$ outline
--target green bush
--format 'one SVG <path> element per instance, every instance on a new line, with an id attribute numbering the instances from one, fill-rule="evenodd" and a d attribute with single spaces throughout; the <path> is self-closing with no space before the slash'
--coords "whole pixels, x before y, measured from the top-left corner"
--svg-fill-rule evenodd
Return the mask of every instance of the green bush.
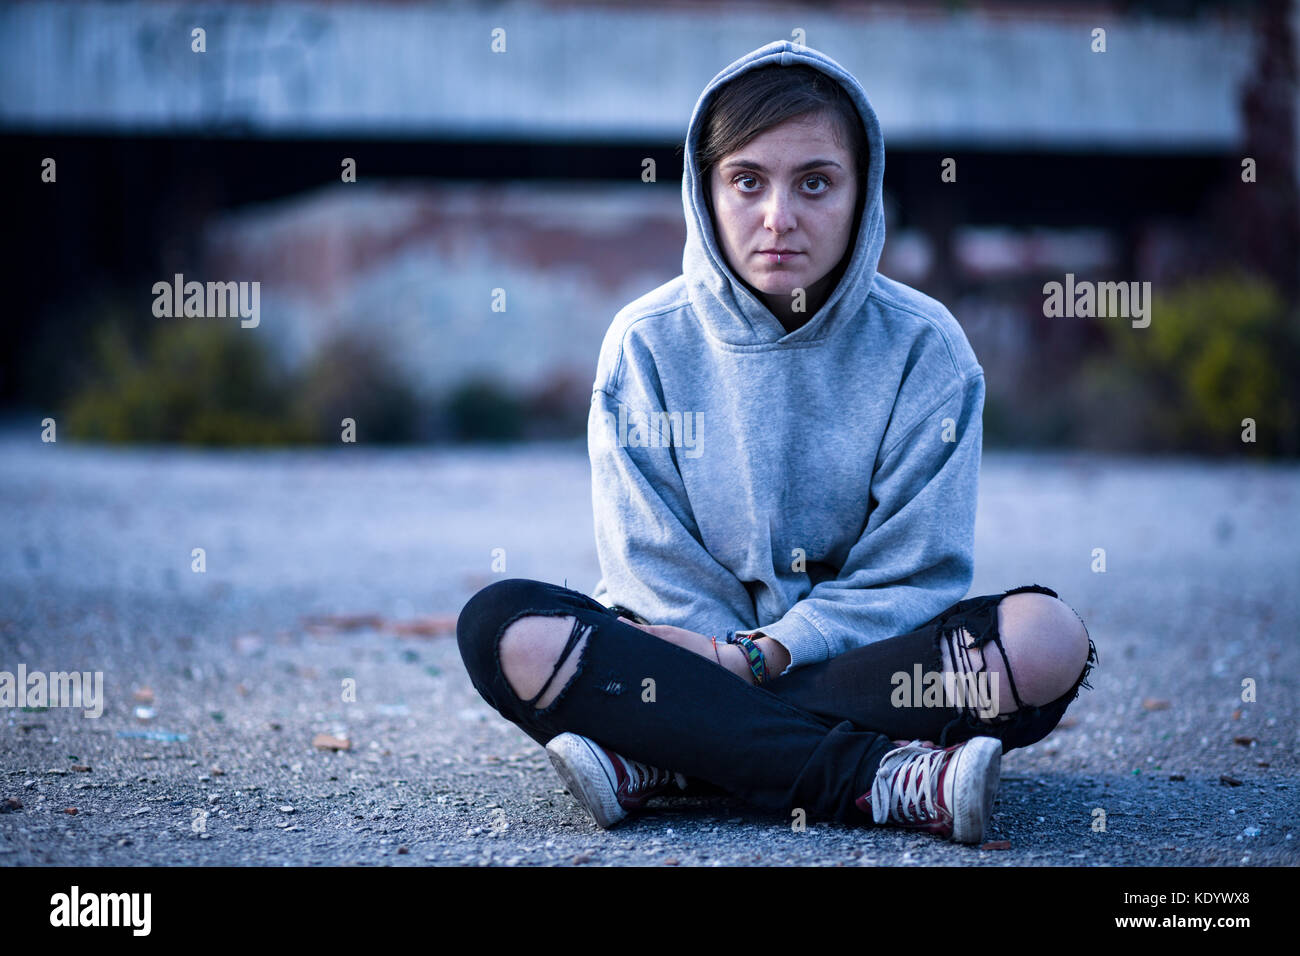
<path id="1" fill-rule="evenodd" d="M 420 412 L 419 402 L 410 386 L 392 366 L 382 351 L 372 340 L 346 334 L 330 341 L 316 355 L 296 384 L 290 413 L 318 442 L 338 441 L 344 417 L 356 421 L 356 434 L 358 442 L 404 442 L 416 438 Z"/>
<path id="2" fill-rule="evenodd" d="M 64 412 L 70 433 L 77 437 L 113 441 L 144 441 L 207 444 L 281 443 L 306 440 L 310 437 L 298 422 L 284 416 L 290 392 L 288 383 L 276 375 L 258 344 L 237 329 L 202 323 L 175 322 L 157 327 L 141 358 L 131 346 L 122 327 L 116 323 L 101 325 L 94 333 L 95 370 L 91 381 L 71 398 Z"/>
<path id="3" fill-rule="evenodd" d="M 490 380 L 480 378 L 464 383 L 452 390 L 447 400 L 446 409 L 454 437 L 459 440 L 500 442 L 517 441 L 523 437 L 525 429 L 526 408 L 519 399 Z"/>
<path id="4" fill-rule="evenodd" d="M 1126 436 L 1123 444 L 1156 449 L 1226 453 L 1245 451 L 1294 455 L 1297 450 L 1297 376 L 1300 372 L 1300 343 L 1295 318 L 1268 282 L 1235 272 L 1193 280 L 1153 299 L 1150 326 L 1136 329 L 1127 322 L 1107 321 L 1104 327 L 1113 352 L 1107 360 L 1090 362 L 1084 370 L 1085 413 L 1095 433 L 1104 421 L 1117 422 Z M 1242 443 L 1242 421 L 1248 417 L 1256 422 L 1256 444 Z"/>
<path id="5" fill-rule="evenodd" d="M 76 437 L 116 442 L 175 442 L 204 445 L 255 445 L 338 442 L 343 417 L 356 420 L 358 441 L 403 441 L 412 439 L 421 408 L 409 387 L 369 342 L 345 337 L 329 342 L 300 374 L 290 376 L 277 369 L 257 339 L 237 327 L 179 321 L 156 327 L 140 349 L 133 347 L 123 324 L 111 320 L 95 329 L 92 369 L 88 383 L 74 394 L 64 411 L 69 433 Z"/>

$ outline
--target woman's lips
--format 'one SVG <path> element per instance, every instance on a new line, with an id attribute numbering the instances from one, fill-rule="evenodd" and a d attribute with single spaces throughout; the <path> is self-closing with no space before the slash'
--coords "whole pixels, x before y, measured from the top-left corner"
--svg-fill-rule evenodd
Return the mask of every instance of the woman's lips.
<path id="1" fill-rule="evenodd" d="M 775 264 L 779 261 L 783 265 L 787 262 L 803 254 L 799 252 L 771 252 L 764 251 L 757 253 L 762 256 L 769 262 Z"/>

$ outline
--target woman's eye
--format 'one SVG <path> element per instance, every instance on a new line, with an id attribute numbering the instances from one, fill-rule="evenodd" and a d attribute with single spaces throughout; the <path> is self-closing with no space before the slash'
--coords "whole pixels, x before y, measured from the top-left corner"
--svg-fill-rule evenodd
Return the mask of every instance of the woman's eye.
<path id="1" fill-rule="evenodd" d="M 750 174 L 742 174 L 732 179 L 732 184 L 744 193 L 754 193 L 760 188 L 758 178 Z M 802 183 L 806 188 L 810 184 L 819 184 L 820 188 L 815 187 L 805 190 L 811 194 L 817 195 L 827 192 L 830 186 L 829 180 L 820 174 L 806 178 Z"/>

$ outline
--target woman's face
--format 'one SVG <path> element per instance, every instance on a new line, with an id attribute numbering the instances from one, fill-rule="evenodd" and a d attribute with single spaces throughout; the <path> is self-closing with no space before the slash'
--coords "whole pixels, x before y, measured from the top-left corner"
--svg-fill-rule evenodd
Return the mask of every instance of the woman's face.
<path id="1" fill-rule="evenodd" d="M 837 141 L 835 119 L 824 113 L 796 117 L 764 132 L 737 151 L 722 158 L 710 171 L 711 200 L 718 240 L 732 272 L 762 294 L 774 311 L 788 311 L 791 292 L 802 287 L 810 300 L 808 314 L 830 290 L 818 284 L 834 269 L 850 244 L 858 184 L 852 155 Z"/>

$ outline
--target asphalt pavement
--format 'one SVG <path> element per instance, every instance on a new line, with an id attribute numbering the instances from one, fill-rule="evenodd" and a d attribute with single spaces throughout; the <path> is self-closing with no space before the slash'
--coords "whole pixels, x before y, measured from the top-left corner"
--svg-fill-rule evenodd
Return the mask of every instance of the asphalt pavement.
<path id="1" fill-rule="evenodd" d="M 590 591 L 599 577 L 592 534 L 590 473 L 582 442 L 499 448 L 220 451 L 41 443 L 35 430 L 0 434 L 0 671 L 102 673 L 102 714 L 61 706 L 0 707 L 0 865 L 782 865 L 1294 865 L 1300 861 L 1300 629 L 1300 467 L 1251 463 L 985 450 L 972 595 L 1034 582 L 1051 586 L 1086 619 L 1101 664 L 1059 728 L 1039 744 L 1006 755 L 991 837 L 1002 849 L 962 847 L 929 835 L 808 820 L 806 828 L 727 796 L 665 799 L 620 829 L 599 831 L 567 793 L 539 745 L 490 709 L 470 686 L 454 642 L 454 617 L 475 590 L 500 577 L 534 577 Z"/>

